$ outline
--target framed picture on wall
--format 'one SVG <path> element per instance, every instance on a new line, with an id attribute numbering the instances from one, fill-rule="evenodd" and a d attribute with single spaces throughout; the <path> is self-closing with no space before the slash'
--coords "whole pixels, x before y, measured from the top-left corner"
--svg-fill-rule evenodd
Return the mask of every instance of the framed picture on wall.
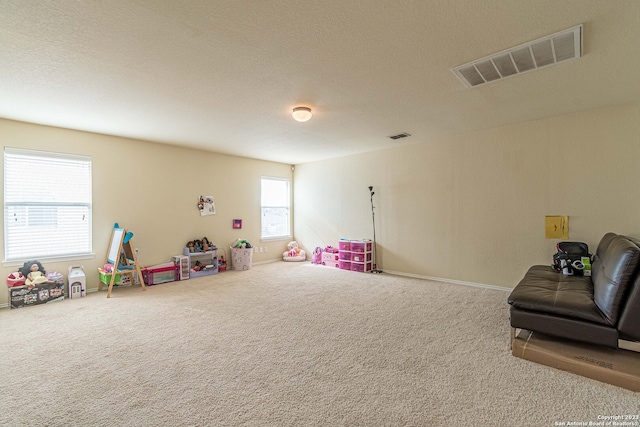
<path id="1" fill-rule="evenodd" d="M 233 219 L 233 229 L 242 229 L 242 219 Z"/>

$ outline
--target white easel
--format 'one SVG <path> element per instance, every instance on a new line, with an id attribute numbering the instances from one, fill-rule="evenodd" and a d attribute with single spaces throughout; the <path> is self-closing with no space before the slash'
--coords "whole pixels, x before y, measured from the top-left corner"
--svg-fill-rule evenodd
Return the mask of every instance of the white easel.
<path id="1" fill-rule="evenodd" d="M 133 234 L 115 224 L 112 235 L 107 257 L 106 262 L 113 265 L 113 269 L 107 294 L 107 298 L 109 298 L 114 285 L 117 274 L 124 275 L 129 275 L 133 284 L 134 280 L 134 272 L 138 272 L 138 276 L 143 292 L 146 288 L 141 269 L 131 242 L 131 238 Z M 129 266 L 133 265 L 136 268 L 123 269 L 119 268 L 120 265 Z M 102 288 L 103 282 L 101 281 L 98 288 L 99 292 Z M 125 255 L 121 263 L 121 254 Z"/>

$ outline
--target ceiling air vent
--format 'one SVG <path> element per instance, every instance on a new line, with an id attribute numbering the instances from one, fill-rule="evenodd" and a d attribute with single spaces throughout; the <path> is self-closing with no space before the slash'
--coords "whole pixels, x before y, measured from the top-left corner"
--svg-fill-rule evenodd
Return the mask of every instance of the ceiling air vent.
<path id="1" fill-rule="evenodd" d="M 389 136 L 389 138 L 395 140 L 407 137 L 412 135 L 405 132 L 404 133 L 396 134 L 398 135 Z"/>
<path id="2" fill-rule="evenodd" d="M 548 36 L 533 41 L 465 64 L 452 69 L 455 75 L 469 88 L 508 77 L 559 63 L 568 60 L 582 57 L 582 34 L 583 24 L 570 29 Z"/>

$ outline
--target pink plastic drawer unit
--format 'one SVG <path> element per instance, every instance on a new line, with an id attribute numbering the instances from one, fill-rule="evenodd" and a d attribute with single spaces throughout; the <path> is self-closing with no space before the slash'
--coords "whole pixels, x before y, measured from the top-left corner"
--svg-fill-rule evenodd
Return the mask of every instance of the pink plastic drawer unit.
<path id="1" fill-rule="evenodd" d="M 351 270 L 351 263 L 348 261 L 339 261 L 339 268 L 345 270 Z"/>
<path id="2" fill-rule="evenodd" d="M 361 241 L 351 241 L 350 243 L 350 247 L 352 252 L 366 252 L 371 251 L 372 247 L 372 244 L 370 240 L 365 240 Z"/>
<path id="3" fill-rule="evenodd" d="M 324 263 L 329 261 L 330 262 L 335 262 L 337 263 L 339 259 L 339 254 L 337 253 L 323 252 L 322 255 L 322 262 Z"/>
<path id="4" fill-rule="evenodd" d="M 338 249 L 341 251 L 349 251 L 350 249 L 350 242 L 349 240 L 341 239 L 338 244 Z"/>
<path id="5" fill-rule="evenodd" d="M 362 263 L 366 261 L 370 261 L 372 260 L 372 256 L 371 252 L 364 253 L 356 252 L 352 252 L 351 255 L 351 261 L 354 262 L 358 262 Z"/>
<path id="6" fill-rule="evenodd" d="M 351 269 L 352 271 L 361 272 L 367 272 L 372 270 L 372 265 L 369 261 L 368 263 L 361 263 L 363 264 L 355 263 L 351 263 Z"/>
<path id="7" fill-rule="evenodd" d="M 351 252 L 347 251 L 344 251 L 340 250 L 339 253 L 339 260 L 343 260 L 347 261 L 351 260 Z"/>
<path id="8" fill-rule="evenodd" d="M 323 260 L 322 265 L 330 267 L 339 268 L 339 261 L 334 261 L 328 260 L 330 261 L 324 261 Z"/>

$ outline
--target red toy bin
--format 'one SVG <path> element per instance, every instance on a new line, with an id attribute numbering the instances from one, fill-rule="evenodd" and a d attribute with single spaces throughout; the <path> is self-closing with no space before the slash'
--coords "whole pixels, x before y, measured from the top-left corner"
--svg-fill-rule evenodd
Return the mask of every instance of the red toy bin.
<path id="1" fill-rule="evenodd" d="M 158 267 L 154 266 L 145 268 L 142 271 L 144 281 L 146 285 L 155 285 L 168 282 L 177 281 L 179 280 L 179 270 L 177 265 L 169 265 Z"/>
<path id="2" fill-rule="evenodd" d="M 351 263 L 348 261 L 339 261 L 339 268 L 345 270 L 351 270 Z"/>

